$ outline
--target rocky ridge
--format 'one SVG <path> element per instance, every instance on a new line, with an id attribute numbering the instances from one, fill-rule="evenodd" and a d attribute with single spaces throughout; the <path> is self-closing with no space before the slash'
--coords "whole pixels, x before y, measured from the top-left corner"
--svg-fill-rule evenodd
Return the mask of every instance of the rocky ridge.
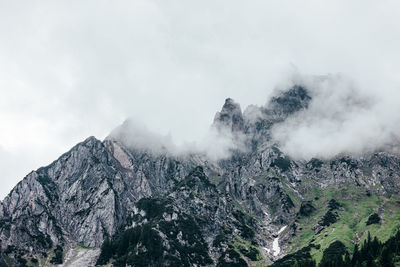
<path id="1" fill-rule="evenodd" d="M 312 99 L 304 87 L 295 86 L 289 90 L 271 99 L 267 105 L 242 112 L 239 105 L 231 99 L 227 99 L 221 111 L 216 114 L 213 125 L 218 131 L 229 131 L 244 138 L 246 150 L 232 150 L 230 157 L 213 162 L 201 154 L 170 154 L 168 150 L 154 151 L 133 146 L 120 137 L 110 136 L 103 141 L 91 137 L 80 143 L 51 164 L 30 173 L 20 182 L 0 204 L 0 240 L 3 260 L 21 266 L 24 259 L 47 258 L 56 247 L 64 249 L 79 246 L 96 248 L 105 247 L 96 263 L 103 264 L 113 261 L 115 266 L 136 265 L 146 261 L 148 266 L 171 265 L 200 266 L 204 265 L 231 266 L 243 266 L 257 263 L 268 264 L 292 251 L 291 241 L 301 235 L 301 218 L 315 215 L 313 205 L 319 204 L 314 192 L 336 188 L 357 188 L 357 192 L 390 198 L 400 193 L 400 157 L 383 151 L 359 157 L 342 155 L 330 160 L 313 159 L 307 162 L 294 160 L 283 153 L 270 137 L 271 127 L 307 107 Z M 325 224 L 326 213 L 313 220 L 313 231 L 318 234 L 329 228 L 335 221 Z M 120 251 L 115 247 L 126 241 L 130 246 Z M 340 211 L 331 211 L 339 218 Z"/>

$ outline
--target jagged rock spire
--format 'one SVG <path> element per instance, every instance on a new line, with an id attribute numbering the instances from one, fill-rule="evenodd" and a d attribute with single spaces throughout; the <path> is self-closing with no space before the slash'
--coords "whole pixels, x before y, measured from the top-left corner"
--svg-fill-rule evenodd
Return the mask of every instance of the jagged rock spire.
<path id="1" fill-rule="evenodd" d="M 301 86 L 295 85 L 290 89 L 286 91 L 275 97 L 273 97 L 267 105 L 267 109 L 268 109 L 270 113 L 281 116 L 286 117 L 299 111 L 307 108 L 312 98 L 309 93 L 305 88 Z"/>
<path id="2" fill-rule="evenodd" d="M 240 105 L 230 98 L 227 98 L 220 112 L 217 112 L 214 118 L 213 126 L 220 130 L 221 129 L 226 129 L 235 132 L 243 130 L 244 123 L 243 116 Z"/>

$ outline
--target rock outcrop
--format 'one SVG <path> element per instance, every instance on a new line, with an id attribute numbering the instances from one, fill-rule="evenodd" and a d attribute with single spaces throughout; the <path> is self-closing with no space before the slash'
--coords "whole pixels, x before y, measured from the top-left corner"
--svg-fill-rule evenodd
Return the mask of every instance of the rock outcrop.
<path id="1" fill-rule="evenodd" d="M 82 246 L 100 248 L 106 242 L 111 247 L 127 236 L 131 237 L 134 247 L 126 250 L 126 254 L 113 252 L 106 255 L 102 253 L 99 259 L 103 264 L 116 257 L 123 264 L 134 264 L 137 259 L 148 259 L 149 265 L 157 266 L 161 261 L 172 266 L 179 261 L 191 266 L 213 264 L 248 264 L 259 261 L 270 262 L 285 254 L 298 228 L 298 217 L 311 215 L 315 211 L 310 199 L 312 187 L 322 189 L 334 185 L 354 186 L 375 195 L 400 194 L 400 157 L 383 151 L 361 157 L 342 156 L 326 161 L 314 159 L 308 162 L 294 160 L 280 151 L 278 146 L 270 141 L 270 130 L 273 125 L 308 107 L 311 99 L 304 87 L 297 86 L 272 99 L 266 107 L 254 107 L 242 113 L 240 106 L 231 99 L 227 99 L 221 111 L 216 114 L 213 125 L 219 129 L 223 128 L 246 137 L 243 141 L 250 148 L 246 151 L 232 149 L 230 157 L 214 162 L 203 155 L 187 154 L 175 155 L 162 150 L 155 151 L 136 147 L 117 135 L 110 136 L 103 141 L 91 137 L 80 143 L 51 164 L 27 175 L 0 204 L 0 236 L 2 253 L 17 264 L 18 257 L 35 257 L 49 252 L 57 246 L 66 248 L 78 244 Z M 153 244 L 142 240 L 144 234 L 154 237 Z M 160 255 L 148 254 L 156 246 Z M 273 248 L 273 242 L 279 242 L 279 252 Z"/>

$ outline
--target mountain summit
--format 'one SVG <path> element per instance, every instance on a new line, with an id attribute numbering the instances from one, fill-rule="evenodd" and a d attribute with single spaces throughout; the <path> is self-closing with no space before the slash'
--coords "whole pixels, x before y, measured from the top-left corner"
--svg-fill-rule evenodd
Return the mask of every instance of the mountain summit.
<path id="1" fill-rule="evenodd" d="M 78 144 L 51 164 L 28 174 L 0 204 L 0 266 L 48 266 L 60 264 L 67 266 L 268 266 L 324 265 L 342 259 L 365 241 L 375 237 L 385 243 L 400 226 L 400 155 L 385 152 L 373 153 L 360 156 L 342 155 L 327 160 L 315 159 L 308 161 L 294 160 L 284 153 L 270 138 L 272 127 L 308 107 L 312 99 L 305 87 L 295 86 L 289 90 L 274 97 L 263 107 L 252 106 L 242 112 L 240 105 L 228 98 L 214 119 L 213 128 L 234 133 L 247 149 L 232 149 L 229 157 L 213 161 L 204 154 L 188 153 L 167 153 L 170 149 L 167 141 L 156 138 L 148 145 L 139 136 L 148 134 L 139 128 L 125 130 L 133 126 L 127 121 L 102 142 L 92 136 Z"/>
<path id="2" fill-rule="evenodd" d="M 218 129 L 225 128 L 233 132 L 240 131 L 242 131 L 244 126 L 244 121 L 241 109 L 239 104 L 235 102 L 230 98 L 225 99 L 225 103 L 222 108 L 221 112 L 217 112 L 214 119 L 213 126 L 214 126 Z"/>

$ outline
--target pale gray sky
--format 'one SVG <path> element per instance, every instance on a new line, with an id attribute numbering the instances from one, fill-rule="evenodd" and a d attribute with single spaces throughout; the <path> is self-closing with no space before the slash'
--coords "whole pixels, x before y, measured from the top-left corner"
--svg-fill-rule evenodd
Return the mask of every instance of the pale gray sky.
<path id="1" fill-rule="evenodd" d="M 308 1 L 237 1 L 233 0 L 211 1 L 170 0 L 98 1 L 0 1 L 0 122 L 2 126 L 0 133 L 0 199 L 30 171 L 49 163 L 78 142 L 91 135 L 102 139 L 128 116 L 144 122 L 150 130 L 164 134 L 169 133 L 176 142 L 197 140 L 206 133 L 216 111 L 220 109 L 226 97 L 232 97 L 244 107 L 250 104 L 264 105 L 275 86 L 284 84 L 293 72 L 309 75 L 342 74 L 371 95 L 379 95 L 392 100 L 385 110 L 389 115 L 399 102 L 400 66 L 400 3 L 396 1 L 347 0 L 323 1 L 312 0 Z M 297 144 L 291 138 L 287 144 Z"/>

